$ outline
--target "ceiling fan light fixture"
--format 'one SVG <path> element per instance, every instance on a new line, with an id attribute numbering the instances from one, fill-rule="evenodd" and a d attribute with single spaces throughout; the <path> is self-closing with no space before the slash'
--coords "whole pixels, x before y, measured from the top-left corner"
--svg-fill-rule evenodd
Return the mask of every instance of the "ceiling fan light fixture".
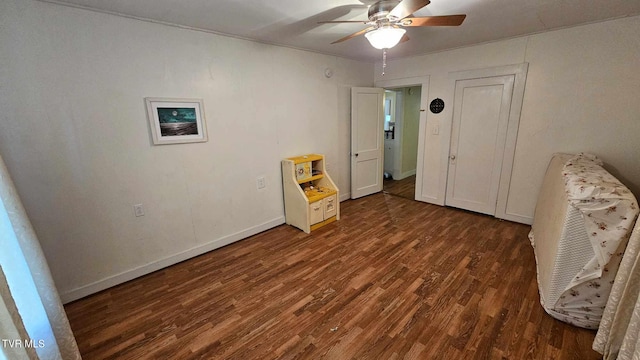
<path id="1" fill-rule="evenodd" d="M 367 39 L 374 48 L 381 49 L 388 49 L 392 48 L 397 45 L 405 33 L 406 31 L 405 29 L 397 28 L 389 26 L 385 26 L 368 32 L 364 34 Z"/>

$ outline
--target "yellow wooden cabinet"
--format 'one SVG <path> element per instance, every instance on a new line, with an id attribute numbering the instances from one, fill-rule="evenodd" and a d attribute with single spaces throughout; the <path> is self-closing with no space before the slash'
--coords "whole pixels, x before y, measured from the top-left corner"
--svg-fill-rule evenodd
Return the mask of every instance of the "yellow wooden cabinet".
<path id="1" fill-rule="evenodd" d="M 339 202 L 339 190 L 326 171 L 324 155 L 308 154 L 282 160 L 282 170 L 286 223 L 299 228 L 307 233 L 339 219 L 340 215 Z"/>

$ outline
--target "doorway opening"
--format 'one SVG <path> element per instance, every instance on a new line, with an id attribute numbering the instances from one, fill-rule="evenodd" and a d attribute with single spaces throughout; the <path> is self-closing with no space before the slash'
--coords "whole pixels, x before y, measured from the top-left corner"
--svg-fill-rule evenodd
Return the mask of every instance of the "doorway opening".
<path id="1" fill-rule="evenodd" d="M 420 120 L 420 110 L 422 90 L 422 85 L 405 87 L 385 89 L 384 112 L 384 142 L 383 191 L 389 194 L 415 200 L 416 172 L 418 157 L 419 128 Z"/>

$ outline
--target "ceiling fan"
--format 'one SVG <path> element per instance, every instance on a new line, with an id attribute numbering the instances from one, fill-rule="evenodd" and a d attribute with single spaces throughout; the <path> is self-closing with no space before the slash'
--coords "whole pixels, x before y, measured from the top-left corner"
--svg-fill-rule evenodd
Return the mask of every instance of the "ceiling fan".
<path id="1" fill-rule="evenodd" d="M 370 26 L 369 27 L 332 42 L 332 44 L 339 43 L 364 34 L 373 47 L 385 50 L 394 47 L 400 42 L 404 42 L 409 40 L 404 27 L 445 26 L 457 26 L 461 25 L 467 15 L 430 16 L 424 17 L 413 17 L 412 14 L 430 3 L 430 0 L 381 0 L 374 3 L 369 7 L 368 14 L 369 21 L 323 21 L 318 23 L 362 23 Z"/>

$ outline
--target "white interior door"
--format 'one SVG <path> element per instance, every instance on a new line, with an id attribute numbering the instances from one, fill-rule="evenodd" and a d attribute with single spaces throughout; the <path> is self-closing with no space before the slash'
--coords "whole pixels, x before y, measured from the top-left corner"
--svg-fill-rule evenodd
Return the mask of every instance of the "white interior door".
<path id="1" fill-rule="evenodd" d="M 351 198 L 353 199 L 382 191 L 383 187 L 383 151 L 384 147 L 383 132 L 384 110 L 384 88 L 371 88 L 353 87 L 352 91 L 351 148 Z"/>
<path id="2" fill-rule="evenodd" d="M 448 174 L 445 205 L 452 206 L 486 214 L 495 215 L 506 138 L 514 83 L 514 75 L 509 75 L 456 81 Z"/>

